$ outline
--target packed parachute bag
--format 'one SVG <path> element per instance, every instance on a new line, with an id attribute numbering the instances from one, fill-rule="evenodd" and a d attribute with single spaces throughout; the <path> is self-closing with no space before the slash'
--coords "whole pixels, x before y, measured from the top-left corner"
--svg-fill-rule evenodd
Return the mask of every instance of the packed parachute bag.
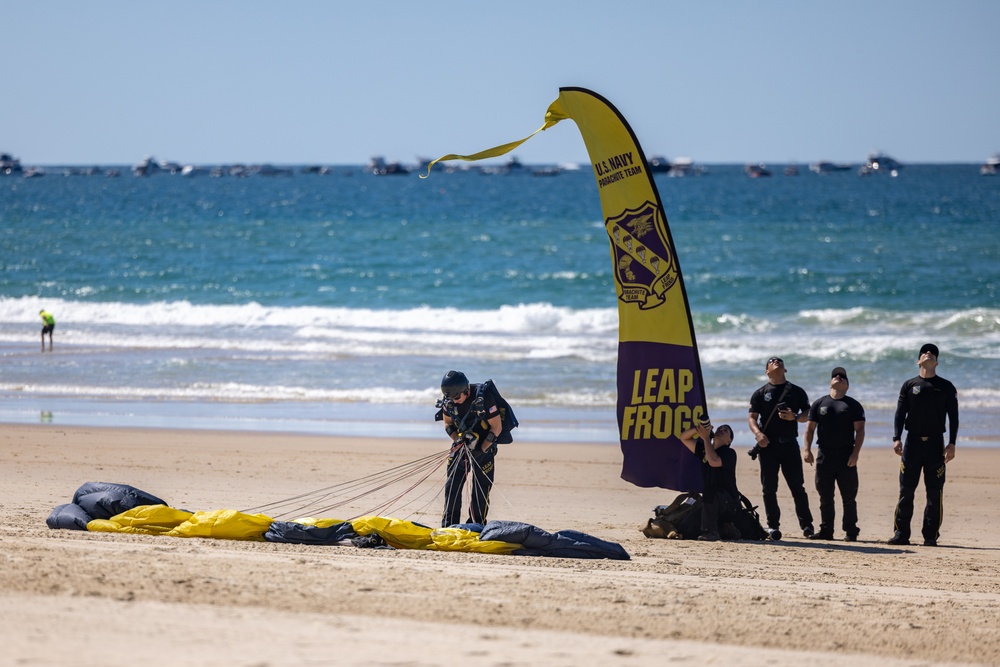
<path id="1" fill-rule="evenodd" d="M 520 425 L 509 403 L 503 398 L 492 379 L 487 379 L 481 386 L 481 391 L 490 393 L 501 414 L 502 427 L 502 431 L 496 442 L 500 444 L 508 444 L 514 441 L 511 431 Z"/>
<path id="2" fill-rule="evenodd" d="M 648 520 L 647 525 L 640 531 L 648 538 L 683 539 L 697 539 L 701 532 L 702 499 L 698 492 L 687 492 L 679 495 L 668 505 L 661 505 L 654 508 L 654 517 Z"/>
<path id="3" fill-rule="evenodd" d="M 769 537 L 768 533 L 761 524 L 757 509 L 746 496 L 740 493 L 739 502 L 733 513 L 733 523 L 743 540 L 765 540 Z"/>

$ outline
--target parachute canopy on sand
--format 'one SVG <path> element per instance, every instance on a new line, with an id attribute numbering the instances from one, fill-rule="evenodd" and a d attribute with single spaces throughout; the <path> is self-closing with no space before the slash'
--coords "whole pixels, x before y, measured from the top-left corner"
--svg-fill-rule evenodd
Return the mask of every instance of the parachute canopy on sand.
<path id="1" fill-rule="evenodd" d="M 160 499 L 127 485 L 104 483 L 86 483 L 74 494 L 74 503 L 57 506 L 46 520 L 49 528 L 156 535 L 279 542 L 298 544 L 327 545 L 345 544 L 361 536 L 376 535 L 392 548 L 580 558 L 602 558 L 628 560 L 630 555 L 619 545 L 575 531 L 547 532 L 530 524 L 508 521 L 491 521 L 477 531 L 478 526 L 455 526 L 447 528 L 431 528 L 414 522 L 378 516 L 366 516 L 348 520 L 304 518 L 293 521 L 276 521 L 262 514 L 249 514 L 233 510 L 223 510 L 192 512 L 173 508 Z M 107 517 L 94 517 L 75 501 L 99 493 L 100 500 L 87 505 L 104 515 L 110 508 L 118 508 L 121 512 Z M 151 499 L 157 502 L 143 503 Z"/>

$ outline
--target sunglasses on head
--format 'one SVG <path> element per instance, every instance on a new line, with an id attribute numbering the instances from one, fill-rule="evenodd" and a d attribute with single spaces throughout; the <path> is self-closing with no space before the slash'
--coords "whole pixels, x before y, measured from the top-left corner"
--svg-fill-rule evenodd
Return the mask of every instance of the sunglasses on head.
<path id="1" fill-rule="evenodd" d="M 773 357 L 768 360 L 767 365 L 771 365 L 773 363 L 783 364 L 783 360 L 777 357 Z"/>

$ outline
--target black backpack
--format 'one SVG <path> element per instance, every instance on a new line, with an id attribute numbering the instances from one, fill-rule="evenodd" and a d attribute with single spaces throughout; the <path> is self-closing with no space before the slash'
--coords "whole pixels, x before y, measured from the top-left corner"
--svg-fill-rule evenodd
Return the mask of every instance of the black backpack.
<path id="1" fill-rule="evenodd" d="M 764 540 L 768 538 L 768 534 L 761 524 L 756 508 L 747 497 L 740 493 L 739 497 L 740 501 L 735 510 L 732 521 L 734 525 L 739 531 L 742 540 Z"/>
<path id="2" fill-rule="evenodd" d="M 489 379 L 480 385 L 479 393 L 485 394 L 489 393 L 501 413 L 502 427 L 502 432 L 496 441 L 500 444 L 508 444 L 514 441 L 511 431 L 520 425 L 509 403 L 503 398 L 492 379 Z"/>

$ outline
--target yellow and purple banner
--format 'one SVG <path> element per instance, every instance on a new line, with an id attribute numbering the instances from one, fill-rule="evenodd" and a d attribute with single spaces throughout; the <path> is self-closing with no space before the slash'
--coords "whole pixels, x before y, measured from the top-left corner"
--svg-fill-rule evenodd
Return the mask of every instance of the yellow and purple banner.
<path id="1" fill-rule="evenodd" d="M 679 435 L 705 413 L 705 396 L 692 321 L 680 268 L 660 198 L 643 153 L 629 125 L 613 105 L 592 91 L 580 88 L 561 88 L 558 99 L 549 106 L 540 132 L 567 118 L 574 121 L 582 134 L 598 186 L 614 271 L 619 313 L 618 395 L 617 413 L 623 460 L 622 478 L 641 487 L 660 487 L 684 491 L 702 490 L 701 464 L 679 440 Z M 475 160 L 507 154 L 532 136 L 472 155 L 446 155 L 439 160 Z"/>

